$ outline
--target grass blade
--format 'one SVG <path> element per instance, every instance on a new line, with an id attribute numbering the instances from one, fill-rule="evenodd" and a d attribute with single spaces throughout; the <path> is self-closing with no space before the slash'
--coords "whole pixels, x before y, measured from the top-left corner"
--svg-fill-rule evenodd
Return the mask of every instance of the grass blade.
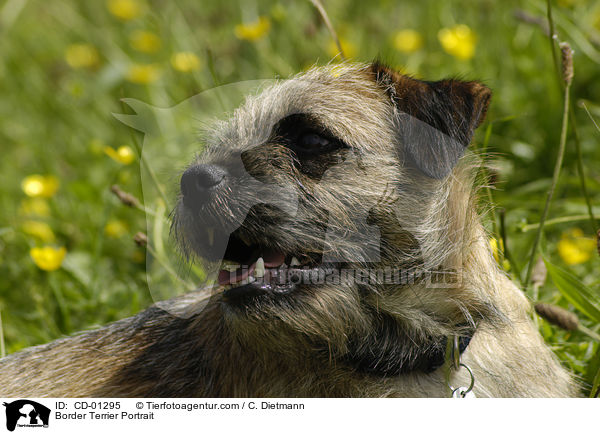
<path id="1" fill-rule="evenodd" d="M 551 278 L 557 288 L 561 293 L 573 306 L 592 320 L 596 322 L 600 322 L 600 306 L 594 301 L 595 297 L 591 293 L 586 286 L 581 283 L 578 279 L 568 272 L 550 263 L 544 259 L 544 262 Z"/>
<path id="2" fill-rule="evenodd" d="M 586 384 L 591 384 L 591 389 L 589 389 L 589 398 L 597 398 L 600 390 L 600 347 L 598 347 L 594 355 L 588 364 L 585 377 Z"/>

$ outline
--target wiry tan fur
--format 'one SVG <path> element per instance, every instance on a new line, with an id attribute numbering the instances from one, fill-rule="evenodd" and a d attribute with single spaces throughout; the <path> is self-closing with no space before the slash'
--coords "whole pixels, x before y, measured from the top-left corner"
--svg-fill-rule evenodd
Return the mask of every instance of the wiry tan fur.
<path id="1" fill-rule="evenodd" d="M 207 307 L 195 309 L 207 295 L 203 292 L 191 293 L 145 311 L 102 328 L 23 351 L 0 360 L 0 396 L 224 396 L 449 397 L 444 367 L 428 373 L 417 370 L 396 375 L 380 375 L 362 371 L 346 361 L 357 346 L 379 345 L 367 339 L 378 326 L 381 315 L 391 319 L 407 341 L 426 342 L 429 337 L 465 334 L 465 324 L 478 327 L 461 359 L 475 374 L 474 394 L 479 397 L 553 397 L 577 395 L 576 385 L 546 346 L 531 320 L 531 304 L 494 262 L 486 234 L 475 211 L 473 177 L 478 161 L 464 156 L 448 176 L 438 180 L 425 175 L 405 158 L 405 146 L 397 133 L 404 126 L 384 84 L 374 79 L 371 65 L 343 65 L 315 69 L 251 96 L 229 121 L 218 126 L 210 136 L 213 143 L 200 158 L 202 162 L 226 164 L 233 152 L 257 148 L 251 166 L 277 183 L 295 186 L 298 179 L 312 195 L 293 223 L 280 227 L 250 226 L 244 236 L 274 244 L 287 251 L 316 249 L 320 236 L 313 224 L 324 219 L 319 210 L 327 209 L 330 227 L 358 231 L 364 229 L 351 216 L 365 203 L 373 203 L 393 185 L 392 200 L 381 205 L 380 225 L 390 252 L 382 261 L 385 265 L 440 267 L 462 271 L 459 286 L 431 289 L 423 282 L 391 288 L 375 285 L 367 289 L 343 285 L 321 285 L 291 294 L 284 305 L 279 299 L 251 302 L 243 309 L 230 306 L 219 294 L 213 295 Z M 287 115 L 307 111 L 356 152 L 342 165 L 343 183 L 333 170 L 318 183 L 310 180 L 288 163 L 289 151 L 268 136 L 274 125 Z M 194 216 L 180 206 L 174 225 L 187 250 L 194 253 Z M 332 255 L 364 263 L 357 245 L 333 240 L 324 247 Z M 213 211 L 215 220 L 236 212 L 230 197 L 223 197 Z M 470 379 L 464 369 L 451 374 L 451 385 L 468 385 Z M 245 200 L 243 186 L 235 186 L 239 200 Z M 267 167 L 265 160 L 279 158 L 282 163 Z"/>

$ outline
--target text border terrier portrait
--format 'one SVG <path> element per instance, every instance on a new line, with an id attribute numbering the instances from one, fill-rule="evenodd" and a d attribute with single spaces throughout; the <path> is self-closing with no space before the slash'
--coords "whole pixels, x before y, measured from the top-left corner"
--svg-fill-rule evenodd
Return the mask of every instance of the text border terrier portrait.
<path id="1" fill-rule="evenodd" d="M 205 136 L 204 149 L 181 175 L 179 200 L 172 217 L 172 235 L 189 261 L 219 264 L 209 302 L 199 303 L 206 291 L 194 291 L 152 307 L 134 316 L 91 331 L 25 350 L 0 360 L 0 396 L 215 397 L 562 397 L 578 395 L 578 385 L 545 344 L 533 323 L 530 302 L 496 264 L 476 206 L 480 186 L 474 184 L 480 162 L 467 150 L 475 129 L 483 122 L 491 97 L 491 90 L 480 82 L 449 79 L 435 82 L 416 80 L 376 62 L 369 64 L 345 63 L 314 68 L 248 96 L 226 121 L 218 121 Z"/>

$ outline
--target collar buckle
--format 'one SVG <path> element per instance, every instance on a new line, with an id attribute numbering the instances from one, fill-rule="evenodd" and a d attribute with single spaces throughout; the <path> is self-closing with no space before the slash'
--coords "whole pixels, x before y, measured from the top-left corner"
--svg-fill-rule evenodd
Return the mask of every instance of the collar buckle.
<path id="1" fill-rule="evenodd" d="M 461 354 L 460 341 L 459 337 L 456 335 L 447 341 L 446 358 L 446 385 L 450 390 L 452 398 L 476 398 L 475 394 L 472 392 L 475 382 L 475 378 L 473 372 L 466 364 L 461 362 Z M 466 369 L 470 377 L 470 384 L 466 386 L 453 387 L 450 383 L 450 377 L 453 371 L 457 372 L 462 368 Z"/>

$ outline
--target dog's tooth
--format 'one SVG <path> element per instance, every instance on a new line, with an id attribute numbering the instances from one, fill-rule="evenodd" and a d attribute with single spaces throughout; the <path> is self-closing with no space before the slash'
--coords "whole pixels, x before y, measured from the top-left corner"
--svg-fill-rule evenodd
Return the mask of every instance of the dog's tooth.
<path id="1" fill-rule="evenodd" d="M 294 256 L 291 260 L 290 263 L 290 267 L 295 267 L 300 265 L 300 261 Z"/>
<path id="2" fill-rule="evenodd" d="M 254 277 L 259 278 L 263 278 L 265 274 L 265 269 L 264 260 L 261 256 L 256 262 L 254 270 Z"/>
<path id="3" fill-rule="evenodd" d="M 212 246 L 214 243 L 214 229 L 212 228 L 206 228 L 209 245 Z"/>

